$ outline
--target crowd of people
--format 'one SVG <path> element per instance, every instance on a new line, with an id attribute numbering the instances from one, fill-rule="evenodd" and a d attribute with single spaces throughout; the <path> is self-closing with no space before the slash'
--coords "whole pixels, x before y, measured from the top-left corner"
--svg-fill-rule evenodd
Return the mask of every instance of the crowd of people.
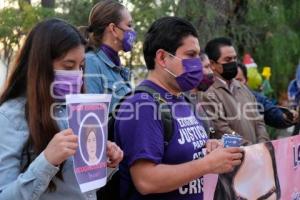
<path id="1" fill-rule="evenodd" d="M 0 199 L 40 199 L 44 200 L 65 199 L 102 199 L 96 191 L 81 193 L 73 171 L 72 157 L 78 149 L 78 139 L 75 133 L 68 127 L 66 107 L 64 101 L 66 95 L 82 93 L 112 94 L 111 113 L 118 106 L 115 118 L 113 141 L 107 141 L 108 168 L 118 167 L 119 179 L 119 200 L 165 199 L 196 200 L 203 199 L 203 176 L 207 174 L 222 174 L 232 171 L 241 164 L 244 150 L 240 147 L 224 147 L 220 139 L 225 134 L 239 135 L 242 139 L 242 146 L 270 141 L 265 124 L 279 128 L 294 126 L 298 121 L 298 113 L 275 105 L 263 95 L 249 89 L 247 85 L 247 70 L 243 64 L 238 62 L 239 58 L 231 40 L 225 37 L 215 38 L 207 42 L 204 48 L 200 47 L 196 29 L 189 21 L 176 17 L 163 17 L 153 22 L 145 35 L 143 45 L 143 53 L 148 73 L 147 78 L 136 88 L 145 88 L 145 92 L 136 92 L 130 83 L 131 70 L 121 65 L 119 51 L 131 52 L 137 35 L 134 29 L 133 20 L 127 8 L 115 1 L 106 0 L 98 3 L 91 9 L 88 26 L 77 28 L 60 19 L 48 19 L 37 24 L 29 33 L 15 61 L 0 97 L 0 125 L 1 129 L 0 152 Z M 170 128 L 164 122 L 163 105 L 168 107 L 171 114 Z M 171 135 L 166 138 L 167 130 Z M 124 96 L 131 92 L 131 96 Z"/>

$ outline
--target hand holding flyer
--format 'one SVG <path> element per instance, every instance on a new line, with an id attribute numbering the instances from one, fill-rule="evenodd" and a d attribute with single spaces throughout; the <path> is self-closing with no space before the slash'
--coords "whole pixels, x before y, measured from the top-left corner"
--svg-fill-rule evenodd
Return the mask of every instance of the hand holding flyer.
<path id="1" fill-rule="evenodd" d="M 242 143 L 242 137 L 238 135 L 234 134 L 224 134 L 222 138 L 223 143 L 225 148 L 228 147 L 240 147 Z"/>
<path id="2" fill-rule="evenodd" d="M 82 192 L 90 191 L 101 187 L 106 184 L 107 174 L 106 175 L 107 165 L 106 147 L 107 143 L 107 125 L 109 108 L 109 104 L 111 99 L 111 95 L 105 94 L 78 94 L 74 95 L 67 95 L 66 100 L 69 126 L 78 137 L 79 148 L 78 148 L 73 160 L 74 164 L 74 170 L 76 178 Z"/>

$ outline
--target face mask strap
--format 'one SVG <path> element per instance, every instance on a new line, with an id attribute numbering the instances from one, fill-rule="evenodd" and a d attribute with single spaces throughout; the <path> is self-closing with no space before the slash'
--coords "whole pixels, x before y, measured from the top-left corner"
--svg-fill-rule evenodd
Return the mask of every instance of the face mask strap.
<path id="1" fill-rule="evenodd" d="M 129 31 L 131 30 L 126 30 L 117 25 L 115 25 L 117 28 L 124 32 Z"/>
<path id="2" fill-rule="evenodd" d="M 182 61 L 182 59 L 174 55 L 169 52 L 164 50 L 167 54 L 168 53 L 171 57 L 176 58 Z"/>
<path id="3" fill-rule="evenodd" d="M 175 74 L 165 67 L 164 70 L 166 71 L 171 75 L 176 78 L 177 76 Z M 169 52 L 165 50 L 164 51 L 172 57 L 179 59 L 181 59 L 177 57 Z"/>
<path id="4" fill-rule="evenodd" d="M 123 32 L 124 35 L 125 30 L 117 25 L 115 24 L 114 24 L 116 28 L 117 28 Z M 118 37 L 116 38 L 120 40 Z"/>
<path id="5" fill-rule="evenodd" d="M 166 71 L 171 75 L 176 78 L 177 76 L 172 72 L 168 69 L 166 68 L 163 69 Z"/>
<path id="6" fill-rule="evenodd" d="M 124 32 L 126 31 L 122 28 L 116 25 L 117 28 Z"/>

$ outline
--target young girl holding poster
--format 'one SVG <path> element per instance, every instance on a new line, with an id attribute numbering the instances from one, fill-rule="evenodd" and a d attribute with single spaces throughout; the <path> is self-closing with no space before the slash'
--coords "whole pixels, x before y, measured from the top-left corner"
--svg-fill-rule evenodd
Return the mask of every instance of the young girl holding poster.
<path id="1" fill-rule="evenodd" d="M 64 199 L 96 199 L 95 191 L 87 193 L 81 193 L 74 175 L 72 157 L 78 149 L 78 139 L 71 129 L 67 129 L 67 113 L 63 101 L 66 94 L 77 94 L 82 90 L 82 68 L 84 63 L 85 51 L 84 47 L 85 41 L 74 27 L 60 19 L 50 19 L 36 25 L 29 34 L 15 62 L 14 70 L 10 75 L 4 91 L 0 98 L 0 125 L 1 129 L 0 152 L 0 199 L 41 199 L 45 200 Z M 123 156 L 123 152 L 114 143 L 108 142 L 107 147 L 107 154 L 110 161 L 107 166 L 114 167 L 119 163 Z"/>

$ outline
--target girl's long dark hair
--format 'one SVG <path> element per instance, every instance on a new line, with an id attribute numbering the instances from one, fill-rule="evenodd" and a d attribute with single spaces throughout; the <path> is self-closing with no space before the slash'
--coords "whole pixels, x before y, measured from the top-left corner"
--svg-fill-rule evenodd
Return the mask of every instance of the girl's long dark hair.
<path id="1" fill-rule="evenodd" d="M 39 23 L 31 30 L 26 39 L 13 66 L 14 71 L 10 74 L 5 88 L 0 98 L 0 105 L 9 100 L 22 96 L 26 97 L 25 114 L 29 131 L 29 142 L 33 149 L 35 155 L 40 154 L 46 147 L 55 134 L 59 132 L 59 129 L 55 120 L 51 118 L 51 105 L 55 102 L 51 95 L 50 86 L 54 79 L 53 61 L 64 56 L 70 50 L 81 45 L 86 45 L 85 41 L 76 28 L 62 20 L 58 19 L 50 19 Z M 48 188 L 52 191 L 56 189 L 55 184 L 51 181 Z M 56 176 L 63 180 L 61 169 Z"/>

